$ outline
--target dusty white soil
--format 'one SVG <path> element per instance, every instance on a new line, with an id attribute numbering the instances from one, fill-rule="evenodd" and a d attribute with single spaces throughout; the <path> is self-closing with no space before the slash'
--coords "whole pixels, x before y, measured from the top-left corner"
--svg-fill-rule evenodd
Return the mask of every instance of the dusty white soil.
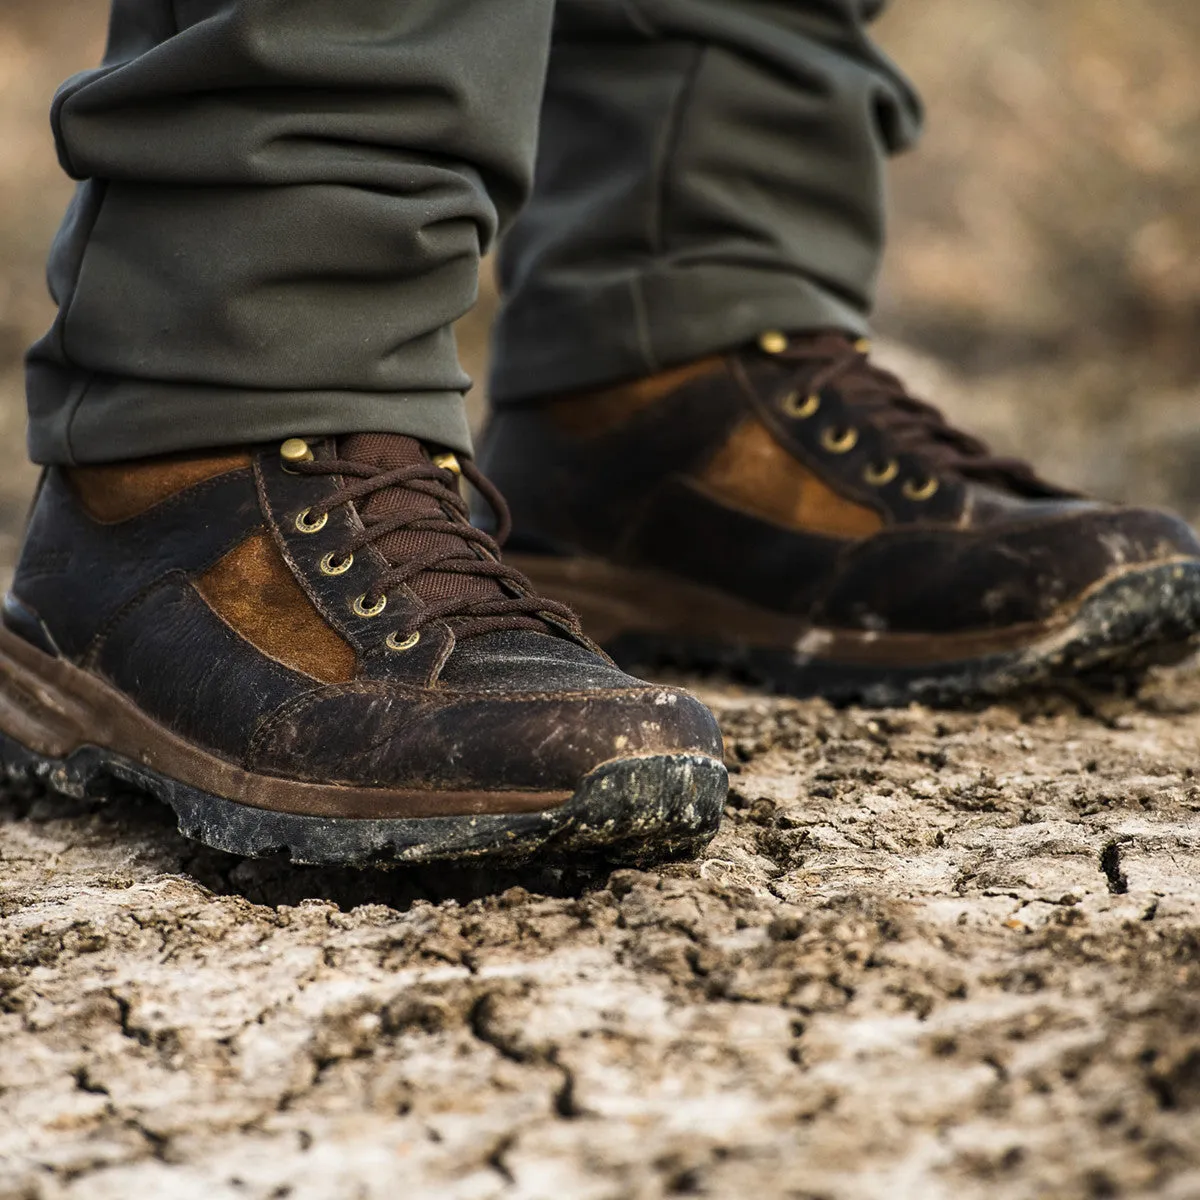
<path id="1" fill-rule="evenodd" d="M 749 1196 L 837 1199 L 1200 1196 L 1200 754 L 1200 677 L 1186 672 L 1160 676 L 1139 701 L 1040 701 L 975 713 L 846 710 L 709 688 L 726 728 L 735 786 L 723 830 L 701 863 L 588 877 L 334 873 L 244 862 L 184 843 L 154 803 L 125 796 L 102 804 L 7 795 L 0 804 L 0 1198 L 267 1198 Z"/>
<path id="2" fill-rule="evenodd" d="M 185 844 L 155 804 L 125 796 L 94 804 L 0 793 L 0 1200 L 391 1200 L 395 1197 L 620 1200 L 680 1195 L 802 1200 L 1086 1200 L 1200 1197 L 1200 730 L 1200 673 L 1163 674 L 1137 702 L 1082 697 L 967 713 L 840 711 L 708 686 L 728 733 L 735 789 L 723 831 L 701 864 L 594 877 L 335 874 L 244 862 Z M 969 426 L 1070 483 L 1200 516 L 1200 389 L 1197 385 L 1200 207 L 1200 5 L 1181 0 L 898 0 L 882 33 L 928 94 L 932 118 L 925 150 L 896 167 L 894 249 L 885 278 L 881 327 L 922 353 L 886 349 L 920 391 Z M 0 2 L 0 542 L 3 587 L 35 472 L 21 461 L 21 351 L 50 321 L 40 264 L 68 192 L 54 161 L 45 113 L 56 81 L 98 57 L 106 0 Z M 468 361 L 481 373 L 487 307 L 463 331 Z"/>

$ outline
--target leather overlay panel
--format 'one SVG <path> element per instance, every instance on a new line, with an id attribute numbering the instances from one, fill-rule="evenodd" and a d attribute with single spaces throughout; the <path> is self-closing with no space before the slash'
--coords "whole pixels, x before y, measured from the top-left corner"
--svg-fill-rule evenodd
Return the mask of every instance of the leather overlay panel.
<path id="1" fill-rule="evenodd" d="M 516 530 L 569 552 L 606 553 L 620 544 L 651 498 L 668 480 L 699 471 L 745 416 L 745 406 L 723 369 L 679 388 L 629 419 L 622 428 L 610 434 L 589 438 L 567 436 L 546 418 L 544 407 L 517 407 L 496 412 L 484 440 L 481 466 L 503 491 L 512 511 Z"/>
<path id="2" fill-rule="evenodd" d="M 889 527 L 908 525 L 957 525 L 962 514 L 964 483 L 953 472 L 939 475 L 937 492 L 925 500 L 913 500 L 905 494 L 905 483 L 925 480 L 928 466 L 919 455 L 899 450 L 869 421 L 858 423 L 855 410 L 833 385 L 819 391 L 820 406 L 818 419 L 792 417 L 783 412 L 782 399 L 796 390 L 794 376 L 770 372 L 770 364 L 752 365 L 736 360 L 736 371 L 760 421 L 798 459 L 834 482 L 840 494 L 870 508 L 878 508 Z M 833 454 L 822 443 L 822 435 L 829 430 L 845 430 L 853 426 L 859 434 L 853 448 L 842 454 Z M 894 458 L 899 472 L 885 484 L 867 484 L 865 470 Z"/>
<path id="3" fill-rule="evenodd" d="M 355 650 L 323 619 L 283 562 L 268 531 L 263 530 L 252 535 L 218 561 L 194 584 L 206 603 L 229 627 L 264 654 L 282 664 L 325 683 L 347 682 L 355 678 L 357 661 Z"/>
<path id="4" fill-rule="evenodd" d="M 209 609 L 186 579 L 170 575 L 112 624 L 97 657 L 98 674 L 116 686 L 146 714 L 167 727 L 176 736 L 241 763 L 257 728 L 284 704 L 323 686 L 268 658 L 240 638 Z"/>
<path id="5" fill-rule="evenodd" d="M 756 418 L 749 418 L 739 425 L 696 480 L 711 498 L 786 528 L 823 535 L 855 539 L 870 536 L 884 527 L 880 514 L 838 494 L 790 454 Z"/>
<path id="6" fill-rule="evenodd" d="M 637 414 L 689 382 L 724 369 L 724 359 L 720 356 L 710 356 L 620 386 L 579 394 L 554 401 L 546 406 L 545 411 L 552 425 L 565 434 L 580 437 L 598 436 L 615 431 Z"/>
<path id="7" fill-rule="evenodd" d="M 47 623 L 60 650 L 73 660 L 86 654 L 93 641 L 123 609 L 170 573 L 201 574 L 264 522 L 249 470 L 241 470 L 207 480 L 127 521 L 105 524 L 87 517 L 59 468 L 50 468 L 32 514 L 14 583 L 14 592 Z"/>
<path id="8" fill-rule="evenodd" d="M 805 614 L 836 571 L 838 562 L 850 545 L 844 540 L 779 527 L 712 499 L 689 480 L 678 479 L 660 489 L 638 523 L 631 529 L 621 552 L 621 565 L 647 567 L 731 594 L 778 614 Z M 691 536 L 682 536 L 680 531 L 701 531 Z"/>
<path id="9" fill-rule="evenodd" d="M 169 457 L 67 469 L 65 473 L 84 510 L 95 520 L 104 523 L 121 522 L 142 514 L 172 496 L 209 479 L 252 466 L 249 451 L 240 450 L 216 455 Z"/>

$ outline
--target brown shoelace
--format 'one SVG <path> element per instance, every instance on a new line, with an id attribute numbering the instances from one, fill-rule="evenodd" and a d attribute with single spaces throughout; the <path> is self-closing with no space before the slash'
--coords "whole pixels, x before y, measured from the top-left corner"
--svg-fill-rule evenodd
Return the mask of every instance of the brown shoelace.
<path id="1" fill-rule="evenodd" d="M 896 452 L 918 455 L 931 470 L 985 482 L 1028 497 L 1058 497 L 1072 494 L 1041 479 L 1029 464 L 1018 458 L 995 455 L 983 441 L 951 425 L 937 408 L 910 395 L 900 378 L 870 362 L 868 347 L 838 332 L 828 332 L 790 338 L 787 348 L 774 357 L 796 364 L 802 387 L 815 394 L 830 385 L 877 430 L 882 433 Z"/>
<path id="2" fill-rule="evenodd" d="M 414 439 L 392 438 L 391 447 L 400 447 L 405 463 L 390 468 L 346 456 L 344 441 L 337 457 L 292 465 L 300 474 L 341 476 L 346 482 L 323 505 L 328 509 L 354 503 L 365 526 L 344 548 L 343 559 L 371 545 L 380 550 L 389 565 L 365 594 L 368 608 L 403 586 L 420 602 L 405 612 L 405 622 L 393 635 L 400 642 L 415 636 L 429 621 L 449 621 L 459 641 L 501 630 L 580 631 L 578 620 L 568 607 L 537 594 L 529 579 L 500 560 L 501 547 L 511 530 L 511 517 L 503 497 L 470 460 L 461 460 L 462 475 L 479 491 L 496 515 L 498 528 L 495 537 L 471 525 L 468 504 L 460 494 L 455 473 L 432 462 Z"/>

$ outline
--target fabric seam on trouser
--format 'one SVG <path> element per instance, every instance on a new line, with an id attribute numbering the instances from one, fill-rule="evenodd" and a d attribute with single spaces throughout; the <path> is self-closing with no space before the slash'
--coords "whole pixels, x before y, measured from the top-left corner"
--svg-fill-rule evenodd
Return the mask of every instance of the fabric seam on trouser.
<path id="1" fill-rule="evenodd" d="M 661 261 L 668 248 L 668 230 L 667 213 L 672 177 L 671 166 L 679 146 L 685 116 L 693 97 L 701 66 L 709 48 L 700 43 L 688 68 L 664 128 L 655 170 L 657 177 L 652 192 L 647 234 L 654 261 Z M 638 323 L 638 339 L 643 349 L 646 372 L 654 372 L 662 367 L 655 343 L 649 311 L 649 299 L 645 292 L 646 274 L 640 270 L 632 281 L 635 319 Z"/>
<path id="2" fill-rule="evenodd" d="M 95 375 L 90 375 L 77 390 L 77 394 L 71 405 L 70 411 L 65 424 L 64 439 L 68 455 L 69 465 L 78 465 L 79 461 L 76 454 L 74 440 L 74 426 L 76 415 L 92 387 L 95 381 Z"/>
<path id="3" fill-rule="evenodd" d="M 71 312 L 79 293 L 79 284 L 90 247 L 91 238 L 108 197 L 108 185 L 101 182 L 98 186 L 100 195 L 95 204 L 83 252 L 79 259 L 78 269 L 72 282 L 70 294 L 63 307 L 59 320 L 61 353 L 65 362 L 73 363 L 68 344 Z M 73 465 L 77 462 L 74 445 L 73 429 L 76 416 L 95 379 L 94 374 L 89 374 L 77 388 L 63 424 L 62 436 L 67 452 L 69 463 Z"/>
<path id="4" fill-rule="evenodd" d="M 92 234 L 95 229 L 108 196 L 107 182 L 96 181 L 99 197 L 95 204 L 83 249 L 74 278 L 71 282 L 69 295 L 64 304 L 58 318 L 61 351 L 65 362 L 73 362 L 67 344 L 70 316 L 78 294 L 78 289 Z M 73 165 L 66 138 L 62 135 L 62 111 L 85 84 L 83 76 L 77 76 L 62 85 L 56 94 L 51 105 L 50 122 L 60 163 L 67 174 L 74 179 L 80 179 L 81 175 Z M 89 375 L 76 389 L 63 425 L 62 437 L 71 466 L 76 462 L 72 434 L 73 423 L 77 412 L 93 383 L 95 376 Z M 88 81 L 95 77 L 93 73 L 88 76 Z"/>

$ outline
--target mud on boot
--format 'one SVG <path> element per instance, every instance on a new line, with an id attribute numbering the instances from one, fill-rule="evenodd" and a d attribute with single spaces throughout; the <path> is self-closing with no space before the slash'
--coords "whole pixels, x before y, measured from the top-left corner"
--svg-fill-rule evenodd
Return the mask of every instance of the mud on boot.
<path id="1" fill-rule="evenodd" d="M 1100 675 L 1135 677 L 1149 664 L 1182 658 L 1200 629 L 1200 543 L 1182 520 L 1158 511 L 1102 504 L 1048 483 L 1021 461 L 995 456 L 871 362 L 867 345 L 833 332 L 793 336 L 773 331 L 747 347 L 604 390 L 507 402 L 494 414 L 480 460 L 511 502 L 516 526 L 508 557 L 545 592 L 577 610 L 586 631 L 626 666 L 722 667 L 788 693 L 883 704 L 960 701 Z"/>
<path id="2" fill-rule="evenodd" d="M 470 526 L 458 486 L 463 473 L 504 513 L 503 502 L 474 467 L 397 435 L 358 435 L 122 464 L 46 471 L 0 630 L 0 763 L 7 772 L 74 795 L 102 792 L 112 778 L 144 789 L 175 808 L 182 832 L 221 850 L 325 864 L 450 860 L 555 861 L 591 856 L 633 862 L 695 853 L 715 832 L 727 790 L 720 732 L 709 710 L 682 690 L 648 685 L 623 673 L 584 636 L 570 610 L 541 596 L 501 559 L 496 541 Z"/>

